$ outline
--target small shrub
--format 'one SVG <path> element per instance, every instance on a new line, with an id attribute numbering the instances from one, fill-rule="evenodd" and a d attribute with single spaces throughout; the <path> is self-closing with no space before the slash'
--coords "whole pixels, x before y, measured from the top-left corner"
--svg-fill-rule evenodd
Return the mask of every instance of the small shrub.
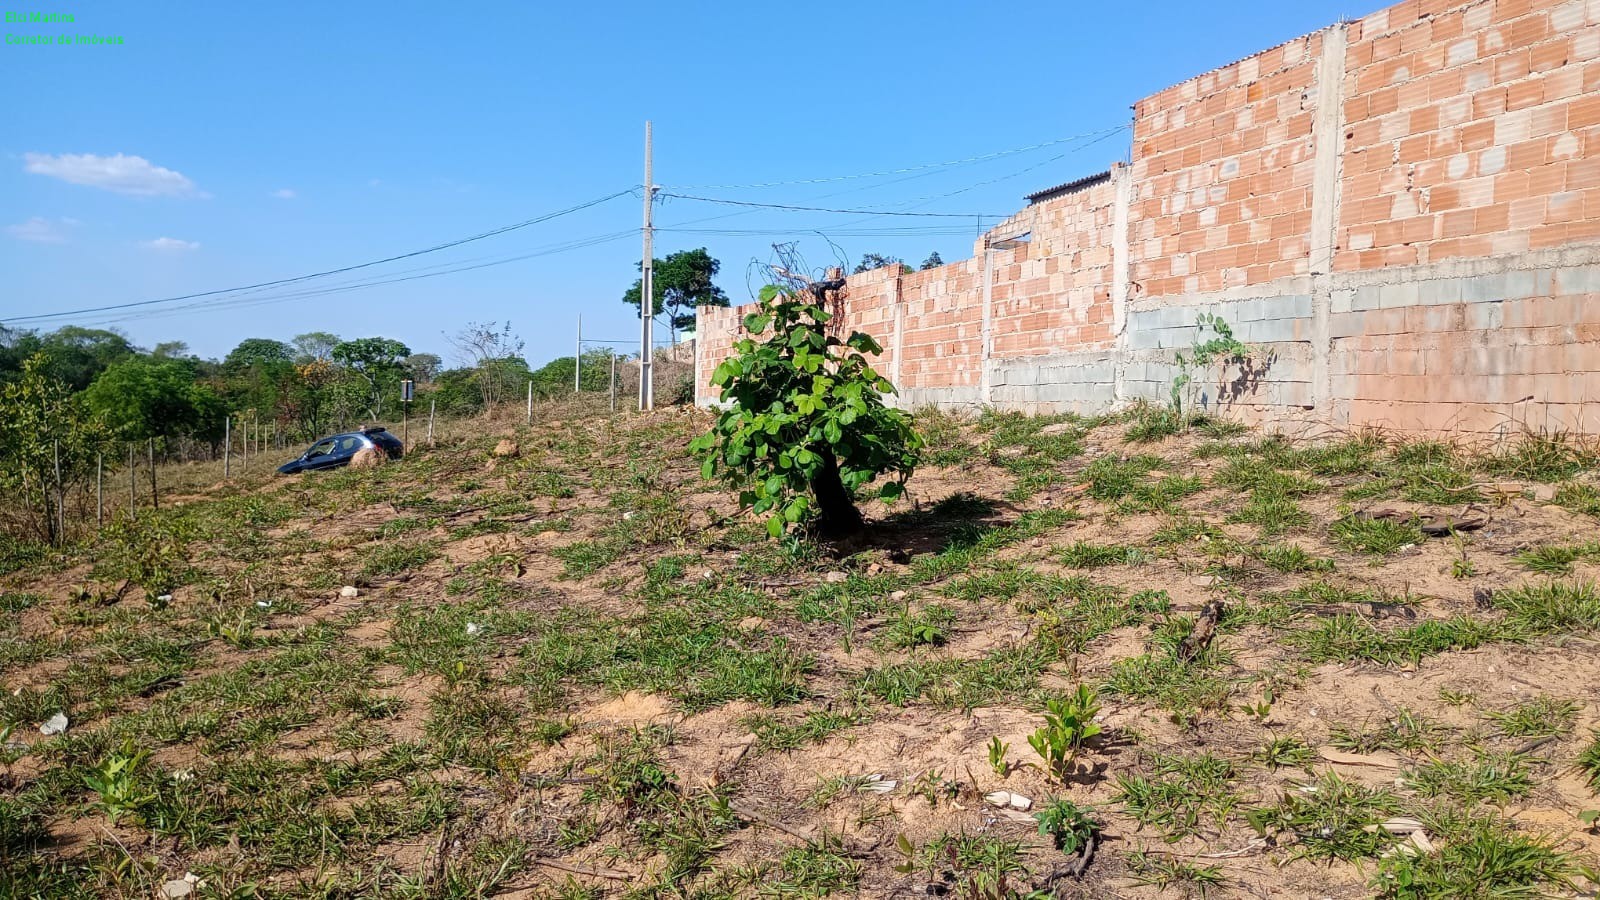
<path id="1" fill-rule="evenodd" d="M 1045 724 L 1028 737 L 1028 742 L 1044 762 L 1046 771 L 1058 778 L 1065 778 L 1076 755 L 1087 740 L 1099 734 L 1103 729 L 1093 721 L 1100 709 L 1094 690 L 1088 686 L 1080 684 L 1072 695 L 1065 698 L 1046 700 Z"/>
<path id="2" fill-rule="evenodd" d="M 1090 842 L 1098 831 L 1098 824 L 1075 804 L 1064 798 L 1056 798 L 1033 814 L 1038 822 L 1040 834 L 1051 838 L 1056 848 L 1069 855 L 1076 854 Z"/>

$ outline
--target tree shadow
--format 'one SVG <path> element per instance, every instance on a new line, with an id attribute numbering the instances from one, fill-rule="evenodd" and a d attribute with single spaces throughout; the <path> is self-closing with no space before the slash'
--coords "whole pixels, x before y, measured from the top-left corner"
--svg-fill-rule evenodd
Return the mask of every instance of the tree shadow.
<path id="1" fill-rule="evenodd" d="M 1216 412 L 1232 407 L 1243 398 L 1255 395 L 1278 360 L 1277 351 L 1270 350 L 1263 353 L 1229 359 L 1228 364 L 1237 368 L 1231 376 L 1224 372 L 1215 385 L 1215 398 L 1208 391 L 1201 392 L 1200 407 Z"/>
<path id="2" fill-rule="evenodd" d="M 975 545 L 988 533 L 1011 523 L 1002 516 L 1011 510 L 1009 506 L 964 490 L 925 506 L 920 505 L 868 523 L 865 529 L 851 540 L 855 551 L 883 548 L 906 558 L 923 553 L 938 553 Z"/>

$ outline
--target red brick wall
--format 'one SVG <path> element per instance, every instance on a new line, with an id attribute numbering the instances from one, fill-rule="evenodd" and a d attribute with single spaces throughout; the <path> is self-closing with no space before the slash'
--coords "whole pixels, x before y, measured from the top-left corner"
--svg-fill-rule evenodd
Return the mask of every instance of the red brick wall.
<path id="1" fill-rule="evenodd" d="M 1344 425 L 1376 424 L 1411 430 L 1503 431 L 1508 423 L 1600 430 L 1600 0 L 1409 0 L 1356 21 L 1296 39 L 1163 90 L 1135 104 L 1130 167 L 1116 178 L 1028 207 L 990 233 L 998 238 L 1032 231 L 1028 245 L 992 253 L 990 360 L 1011 360 L 1008 398 L 1054 384 L 1101 358 L 1119 360 L 1119 398 L 1159 384 L 1196 311 L 1214 310 L 1273 344 L 1277 384 L 1257 393 L 1264 411 L 1310 408 Z M 986 402 L 982 255 L 926 272 L 883 271 L 851 277 L 846 323 L 874 334 L 886 348 L 880 367 L 920 401 Z M 737 313 L 702 319 L 702 373 L 721 357 Z M 1497 293 L 1507 272 L 1541 285 L 1531 292 Z"/>
<path id="2" fill-rule="evenodd" d="M 1135 104 L 1133 173 L 1135 193 L 1130 210 L 1133 276 L 1141 297 L 1174 296 L 1260 283 L 1307 272 L 1311 208 L 1313 89 L 1323 37 L 1319 32 L 1287 43 L 1167 89 Z"/>
<path id="3" fill-rule="evenodd" d="M 1348 271 L 1517 252 L 1600 238 L 1600 26 L 1600 7 L 1582 0 L 1484 0 L 1464 6 L 1433 0 L 1409 0 L 1352 23 L 1346 59 L 1345 140 L 1337 270 Z"/>
<path id="4" fill-rule="evenodd" d="M 993 355 L 1008 357 L 1042 355 L 1068 349 L 1099 349 L 1113 344 L 1111 295 L 1113 258 L 1112 235 L 1116 187 L 1109 181 L 1031 206 L 1031 241 L 1017 252 L 996 252 L 991 293 Z"/>

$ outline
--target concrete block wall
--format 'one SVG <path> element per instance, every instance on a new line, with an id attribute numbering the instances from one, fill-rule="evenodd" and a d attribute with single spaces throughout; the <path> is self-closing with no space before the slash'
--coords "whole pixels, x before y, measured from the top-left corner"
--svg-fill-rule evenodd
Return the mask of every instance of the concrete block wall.
<path id="1" fill-rule="evenodd" d="M 1201 401 L 1246 419 L 1492 435 L 1539 427 L 1600 433 L 1600 24 L 1600 0 L 1408 0 L 1350 23 L 1334 25 L 1170 87 L 1135 104 L 1130 165 L 1113 165 L 1110 177 L 1027 207 L 982 236 L 971 259 L 911 275 L 889 269 L 850 278 L 849 319 L 885 344 L 884 373 L 901 386 L 903 403 L 1091 412 L 1139 399 L 1165 400 L 1175 371 L 1172 354 L 1195 343 L 1197 316 L 1214 312 L 1257 349 L 1248 368 L 1204 374 Z M 702 330 L 699 352 L 712 363 L 728 344 Z M 701 328 L 737 327 L 737 316 L 706 310 Z M 995 244 L 1024 237 L 1013 250 Z"/>

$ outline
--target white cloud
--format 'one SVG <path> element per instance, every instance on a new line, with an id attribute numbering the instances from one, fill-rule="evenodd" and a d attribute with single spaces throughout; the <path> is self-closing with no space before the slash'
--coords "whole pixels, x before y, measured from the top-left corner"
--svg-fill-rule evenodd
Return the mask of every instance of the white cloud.
<path id="1" fill-rule="evenodd" d="M 179 252 L 186 252 L 197 250 L 201 245 L 197 242 L 167 237 L 161 237 L 156 239 L 142 242 L 142 246 L 153 251 L 174 253 Z"/>
<path id="2" fill-rule="evenodd" d="M 297 198 L 297 191 L 287 188 L 281 188 L 272 192 L 273 197 L 286 200 Z"/>
<path id="3" fill-rule="evenodd" d="M 94 187 L 134 196 L 203 196 L 190 179 L 178 172 L 154 165 L 142 157 L 125 155 L 103 156 L 92 154 L 51 154 L 24 153 L 25 171 L 57 178 L 69 183 Z"/>
<path id="4" fill-rule="evenodd" d="M 35 216 L 23 223 L 6 226 L 5 230 L 8 235 L 19 240 L 44 243 L 62 243 L 66 241 L 66 236 L 56 223 L 42 217 Z M 63 218 L 59 222 L 68 226 L 77 224 L 76 220 Z"/>

